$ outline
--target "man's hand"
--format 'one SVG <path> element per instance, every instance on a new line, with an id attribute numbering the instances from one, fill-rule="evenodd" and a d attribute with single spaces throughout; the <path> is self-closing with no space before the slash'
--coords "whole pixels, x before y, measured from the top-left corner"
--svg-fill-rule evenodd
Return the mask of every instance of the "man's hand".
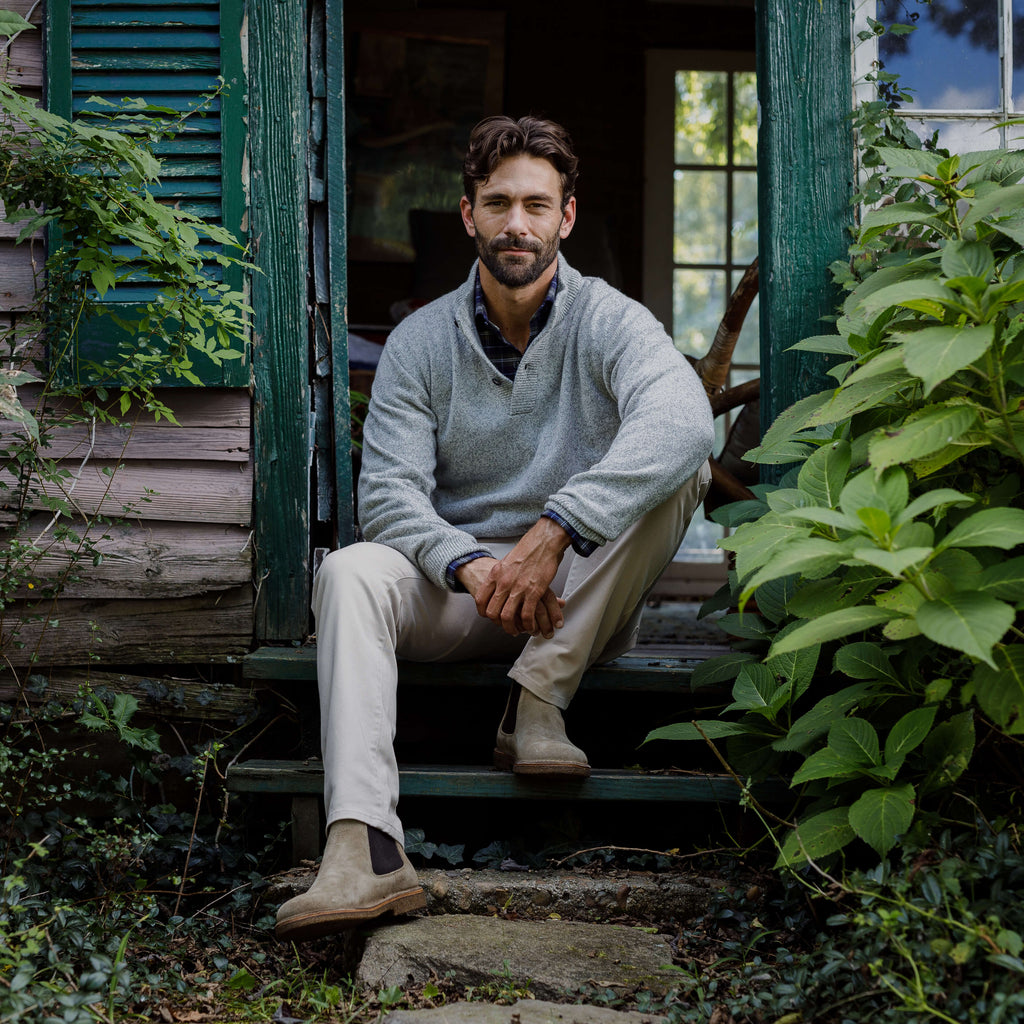
<path id="1" fill-rule="evenodd" d="M 480 615 L 489 619 L 513 636 L 523 632 L 551 638 L 555 630 L 563 625 L 562 608 L 565 602 L 556 596 L 550 586 L 571 539 L 563 529 L 547 517 L 542 517 L 523 537 L 508 555 L 500 561 L 482 556 L 471 561 L 457 569 L 456 576 L 474 598 Z"/>

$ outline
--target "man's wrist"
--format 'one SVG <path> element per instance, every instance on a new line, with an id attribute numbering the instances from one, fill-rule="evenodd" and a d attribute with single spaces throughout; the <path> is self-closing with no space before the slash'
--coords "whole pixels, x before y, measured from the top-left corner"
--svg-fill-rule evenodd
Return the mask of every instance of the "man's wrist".
<path id="1" fill-rule="evenodd" d="M 566 520 L 556 512 L 547 508 L 542 514 L 542 519 L 548 519 L 562 529 L 570 541 L 565 545 L 567 549 L 570 545 L 576 553 L 587 558 L 599 545 L 595 542 L 584 537 Z"/>
<path id="2" fill-rule="evenodd" d="M 459 569 L 473 560 L 483 557 L 493 557 L 487 550 L 478 550 L 456 558 L 449 564 L 446 570 L 446 583 L 449 589 L 454 592 L 461 593 L 467 592 L 465 587 L 458 579 L 457 574 Z"/>

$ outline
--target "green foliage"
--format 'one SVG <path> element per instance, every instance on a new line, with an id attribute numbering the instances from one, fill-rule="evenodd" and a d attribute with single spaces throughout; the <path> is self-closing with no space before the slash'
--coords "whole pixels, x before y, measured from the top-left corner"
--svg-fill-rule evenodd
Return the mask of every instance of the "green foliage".
<path id="1" fill-rule="evenodd" d="M 211 813 L 198 798 L 194 813 L 183 814 L 167 803 L 145 799 L 175 780 L 175 760 L 162 753 L 157 732 L 136 722 L 133 698 L 84 689 L 74 704 L 41 703 L 38 696 L 22 708 L 0 707 L 0 928 L 0 1018 L 72 1023 L 119 1019 L 125 1005 L 144 1005 L 155 986 L 166 996 L 192 991 L 179 959 L 196 933 L 202 933 L 210 974 L 232 975 L 219 941 L 251 916 L 253 890 L 260 882 L 253 860 L 235 844 L 215 802 Z M 206 745 L 200 745 L 179 767 L 200 774 L 209 759 Z"/>
<path id="2" fill-rule="evenodd" d="M 1024 184 L 1024 153 L 999 150 L 955 155 L 922 143 L 869 106 L 857 123 L 870 173 L 861 201 L 879 203 L 863 216 L 848 262 L 833 268 L 847 293 L 837 320 L 838 334 L 805 339 L 796 348 L 829 354 L 836 388 L 805 398 L 781 414 L 748 458 L 767 464 L 796 463 L 777 487 L 755 487 L 756 500 L 725 508 L 718 519 L 735 530 L 720 544 L 735 557 L 729 587 L 738 611 L 721 622 L 734 639 L 736 656 L 707 672 L 733 684 L 731 703 L 722 718 L 661 728 L 648 738 L 721 740 L 736 769 L 755 778 L 784 773 L 799 796 L 796 827 L 781 833 L 779 864 L 794 865 L 834 854 L 858 839 L 883 856 L 923 817 L 941 811 L 973 755 L 978 718 L 986 731 L 1008 738 L 1024 734 L 1024 498 Z"/>

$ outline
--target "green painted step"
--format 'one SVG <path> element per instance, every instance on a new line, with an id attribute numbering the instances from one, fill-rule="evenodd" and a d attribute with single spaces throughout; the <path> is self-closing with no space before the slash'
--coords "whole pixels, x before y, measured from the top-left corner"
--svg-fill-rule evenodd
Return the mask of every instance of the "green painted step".
<path id="1" fill-rule="evenodd" d="M 457 766 L 399 766 L 401 797 L 625 801 L 708 803 L 737 803 L 742 795 L 738 785 L 730 776 L 699 773 L 667 772 L 650 772 L 634 769 L 608 770 L 595 769 L 587 779 L 562 779 L 522 776 L 483 767 Z M 321 795 L 323 787 L 322 763 L 316 760 L 300 761 L 251 760 L 230 766 L 226 785 L 234 792 L 274 793 L 289 795 Z M 766 783 L 754 788 L 761 800 L 777 800 L 784 796 L 786 789 L 781 783 Z"/>
<path id="2" fill-rule="evenodd" d="M 584 676 L 583 685 L 588 690 L 628 691 L 673 693 L 688 692 L 690 679 L 696 667 L 710 658 L 726 652 L 727 647 L 697 644 L 654 648 L 640 647 L 607 664 L 592 667 Z M 404 685 L 491 686 L 508 686 L 508 664 L 474 662 L 420 663 L 399 661 L 400 680 Z M 300 647 L 263 647 L 243 658 L 243 674 L 249 679 L 284 681 L 316 681 L 316 646 L 308 645 Z"/>

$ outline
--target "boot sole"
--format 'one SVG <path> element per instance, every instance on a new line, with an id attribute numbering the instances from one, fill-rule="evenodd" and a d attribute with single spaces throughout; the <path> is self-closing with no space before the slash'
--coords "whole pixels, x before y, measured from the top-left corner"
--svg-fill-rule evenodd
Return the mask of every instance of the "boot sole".
<path id="1" fill-rule="evenodd" d="M 499 750 L 494 749 L 494 764 L 497 769 L 503 771 L 510 771 L 516 774 L 538 776 L 581 778 L 589 777 L 591 769 L 589 764 L 577 762 L 553 761 L 516 761 L 513 756 Z"/>
<path id="2" fill-rule="evenodd" d="M 279 940 L 306 941 L 347 930 L 365 922 L 370 921 L 389 913 L 395 916 L 426 908 L 426 897 L 422 887 L 397 894 L 375 905 L 366 908 L 336 909 L 300 915 L 278 924 L 275 929 L 275 935 Z"/>

